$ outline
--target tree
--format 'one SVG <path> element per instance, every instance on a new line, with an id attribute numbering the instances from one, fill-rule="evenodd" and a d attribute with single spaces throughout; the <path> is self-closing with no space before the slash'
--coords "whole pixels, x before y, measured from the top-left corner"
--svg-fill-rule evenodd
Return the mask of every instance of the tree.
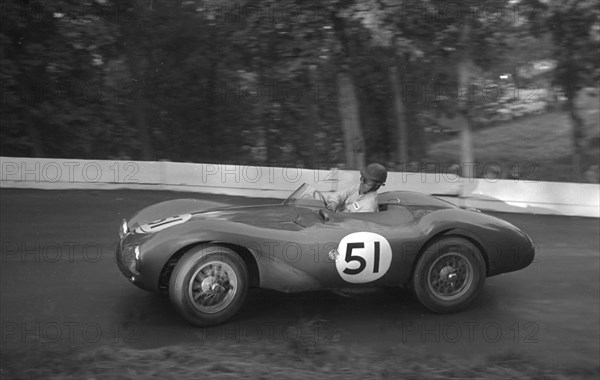
<path id="1" fill-rule="evenodd" d="M 419 151 L 425 151 L 421 126 L 416 123 L 408 125 L 412 115 L 420 109 L 430 107 L 441 107 L 445 112 L 460 116 L 463 120 L 461 133 L 462 145 L 461 160 L 465 165 L 465 169 L 471 168 L 474 160 L 472 149 L 471 124 L 473 101 L 471 93 L 477 79 L 474 75 L 478 68 L 487 69 L 505 47 L 512 24 L 509 1 L 494 1 L 474 3 L 470 1 L 447 2 L 438 0 L 430 1 L 423 0 L 407 3 L 389 0 L 360 2 L 352 13 L 353 17 L 358 18 L 371 33 L 373 44 L 387 48 L 391 53 L 389 70 L 393 89 L 396 120 L 396 160 L 420 159 Z M 448 89 L 455 89 L 454 94 L 448 93 Z M 410 102 L 408 107 L 403 106 L 405 102 Z M 432 100 L 427 93 L 433 93 Z"/>
<path id="2" fill-rule="evenodd" d="M 117 156 L 126 142 L 122 140 L 113 141 L 106 137 L 126 129 L 126 123 L 119 116 L 118 86 L 106 64 L 119 54 L 115 51 L 116 33 L 114 26 L 103 17 L 106 6 L 97 1 L 87 0 L 78 2 L 65 0 L 50 2 L 32 1 L 7 1 L 2 4 L 2 23 L 0 37 L 2 53 L 0 69 L 3 84 L 2 138 L 2 154 L 41 157 L 79 157 L 83 158 Z"/>
<path id="3" fill-rule="evenodd" d="M 554 44 L 553 57 L 557 61 L 557 66 L 553 73 L 553 82 L 562 88 L 567 99 L 566 106 L 571 119 L 571 134 L 572 154 L 571 158 L 572 178 L 574 182 L 580 181 L 582 177 L 582 157 L 584 134 L 583 130 L 584 124 L 575 104 L 575 100 L 578 93 L 583 87 L 590 85 L 597 85 L 599 76 L 598 44 L 600 40 L 600 11 L 597 1 L 591 0 L 569 0 L 565 1 L 553 0 L 544 1 L 538 0 L 531 0 L 523 3 L 528 12 L 529 22 L 532 32 L 538 35 L 545 33 L 551 33 Z"/>

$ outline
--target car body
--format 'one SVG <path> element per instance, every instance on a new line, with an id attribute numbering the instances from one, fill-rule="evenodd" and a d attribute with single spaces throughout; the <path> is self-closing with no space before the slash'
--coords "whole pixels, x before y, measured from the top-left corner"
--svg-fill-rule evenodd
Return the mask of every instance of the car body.
<path id="1" fill-rule="evenodd" d="M 476 296 L 487 277 L 524 268 L 533 261 L 535 249 L 532 240 L 522 231 L 504 220 L 473 210 L 462 209 L 435 197 L 408 191 L 394 191 L 378 194 L 380 212 L 360 213 L 332 212 L 326 209 L 323 194 L 305 183 L 281 204 L 221 208 L 201 210 L 197 200 L 187 199 L 163 202 L 142 210 L 127 221 L 123 221 L 116 255 L 119 269 L 133 283 L 142 289 L 169 294 L 174 305 L 187 320 L 200 326 L 220 323 L 234 315 L 244 301 L 247 287 L 255 287 L 290 292 L 359 287 L 412 287 L 425 306 L 436 312 L 452 312 L 465 308 Z"/>

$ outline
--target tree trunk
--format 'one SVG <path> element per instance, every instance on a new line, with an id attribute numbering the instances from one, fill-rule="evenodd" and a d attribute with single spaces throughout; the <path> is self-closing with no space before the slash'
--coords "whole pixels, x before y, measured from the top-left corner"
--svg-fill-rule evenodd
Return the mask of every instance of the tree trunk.
<path id="1" fill-rule="evenodd" d="M 34 123 L 30 117 L 27 117 L 26 128 L 28 134 L 30 138 L 32 143 L 31 147 L 31 151 L 32 157 L 38 157 L 36 158 L 44 157 L 45 155 L 44 147 L 42 141 L 38 128 L 38 127 L 33 124 Z"/>
<path id="2" fill-rule="evenodd" d="M 461 156 L 462 176 L 469 178 L 474 177 L 474 160 L 472 138 L 472 133 L 470 120 L 469 81 L 469 69 L 471 61 L 469 52 L 470 32 L 470 27 L 468 23 L 463 24 L 460 37 L 459 57 L 457 71 L 459 95 L 459 112 L 464 119 L 462 125 L 460 136 L 461 136 Z M 464 88 L 466 92 L 460 96 L 460 90 Z"/>
<path id="3" fill-rule="evenodd" d="M 337 60 L 338 67 L 340 68 L 336 78 L 338 86 L 338 108 L 344 136 L 345 157 L 346 169 L 359 169 L 365 166 L 365 144 L 361 129 L 360 120 L 359 103 L 356 91 L 356 87 L 351 72 L 351 58 L 355 49 L 351 40 L 346 33 L 346 26 L 343 18 L 333 15 L 334 29 L 341 47 L 340 51 L 341 55 Z"/>
<path id="4" fill-rule="evenodd" d="M 463 177 L 471 178 L 475 176 L 475 172 L 472 137 L 472 132 L 470 123 L 470 119 L 468 115 L 468 111 L 461 113 L 463 120 L 462 126 L 460 134 L 461 146 L 461 161 L 462 173 L 461 171 Z"/>
<path id="5" fill-rule="evenodd" d="M 571 129 L 571 142 L 572 146 L 571 167 L 572 182 L 580 182 L 582 178 L 582 156 L 583 124 L 582 118 L 578 115 L 575 102 L 576 93 L 572 93 L 567 95 L 567 105 L 569 114 L 572 122 Z"/>
<path id="6" fill-rule="evenodd" d="M 394 129 L 395 149 L 394 161 L 398 164 L 405 164 L 409 161 L 408 148 L 408 132 L 405 108 L 402 97 L 400 80 L 396 63 L 394 63 L 389 69 L 389 75 L 393 91 L 394 103 L 394 110 L 396 125 Z"/>
<path id="7" fill-rule="evenodd" d="M 315 144 L 315 135 L 319 127 L 319 119 L 318 108 L 316 103 L 314 97 L 310 96 L 310 91 L 306 91 L 306 95 L 302 93 L 302 99 L 304 102 L 305 110 L 307 117 L 309 136 L 307 140 L 309 143 L 308 151 L 310 156 L 309 159 L 309 166 L 314 169 L 318 169 L 319 164 L 319 160 L 317 148 L 317 144 Z M 307 66 L 306 73 L 306 88 L 309 89 L 314 88 L 313 85 L 315 82 L 313 69 Z"/>
<path id="8" fill-rule="evenodd" d="M 359 169 L 365 166 L 365 145 L 360 126 L 359 105 L 354 82 L 350 75 L 346 72 L 341 72 L 337 74 L 337 79 L 339 92 L 338 99 L 338 107 L 344 135 L 345 157 L 346 169 Z"/>
<path id="9" fill-rule="evenodd" d="M 423 126 L 419 120 L 417 105 L 412 107 L 406 108 L 406 122 L 408 127 L 408 141 L 410 142 L 408 145 L 408 154 L 409 160 L 420 162 L 427 156 L 427 147 L 424 134 Z"/>
<path id="10" fill-rule="evenodd" d="M 407 99 L 403 99 L 405 106 L 405 117 L 408 134 L 408 154 L 409 160 L 420 162 L 427 156 L 427 147 L 424 129 L 422 123 L 419 119 L 419 114 L 425 106 L 429 107 L 429 105 L 424 104 L 422 100 L 416 100 L 410 104 Z M 404 71 L 401 73 L 407 77 L 418 78 L 426 77 L 430 74 L 430 70 L 420 65 L 416 67 L 410 63 L 407 56 L 403 67 Z"/>
<path id="11" fill-rule="evenodd" d="M 207 162 L 214 160 L 216 158 L 222 158 L 225 152 L 221 152 L 219 144 L 220 142 L 216 135 L 216 130 L 220 130 L 221 127 L 218 112 L 219 84 L 219 80 L 217 62 L 213 61 L 210 66 L 208 77 L 208 94 L 206 114 L 206 119 L 199 123 L 201 127 L 199 141 L 204 141 L 206 145 L 203 148 L 202 161 Z"/>
<path id="12" fill-rule="evenodd" d="M 154 160 L 155 156 L 145 111 L 145 94 L 143 90 L 143 76 L 139 64 L 138 58 L 132 47 L 136 45 L 130 42 L 130 47 L 127 48 L 127 57 L 132 76 L 137 82 L 137 87 L 133 89 L 136 91 L 134 97 L 131 101 L 132 113 L 133 121 L 142 144 L 142 160 L 149 161 Z"/>

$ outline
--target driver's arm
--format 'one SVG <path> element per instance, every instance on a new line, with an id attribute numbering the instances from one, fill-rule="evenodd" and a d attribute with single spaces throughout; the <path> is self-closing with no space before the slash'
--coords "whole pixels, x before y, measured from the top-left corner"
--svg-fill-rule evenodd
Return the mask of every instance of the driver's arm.
<path id="1" fill-rule="evenodd" d="M 352 191 L 352 186 L 343 190 L 329 194 L 326 199 L 327 209 L 335 212 L 342 206 Z"/>

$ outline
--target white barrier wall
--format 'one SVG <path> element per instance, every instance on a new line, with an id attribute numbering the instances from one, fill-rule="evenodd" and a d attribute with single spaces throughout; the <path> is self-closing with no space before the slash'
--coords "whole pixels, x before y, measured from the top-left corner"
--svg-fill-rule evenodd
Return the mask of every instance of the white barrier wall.
<path id="1" fill-rule="evenodd" d="M 577 216 L 600 217 L 600 186 L 596 184 L 586 184 L 532 181 L 499 180 L 495 181 L 478 179 L 471 181 L 463 179 L 463 198 L 466 206 L 488 210 L 496 210 L 506 212 L 542 214 L 572 215 Z"/>
<path id="2" fill-rule="evenodd" d="M 285 198 L 302 183 L 308 183 L 324 192 L 337 190 L 358 182 L 360 175 L 359 171 L 317 170 L 294 168 L 160 162 L 93 160 L 76 160 L 0 157 L 0 188 L 66 189 L 134 189 L 165 190 L 274 198 Z M 495 211 L 600 217 L 600 186 L 596 184 L 585 184 L 498 180 L 468 179 L 449 174 L 437 174 L 390 172 L 385 187 L 379 191 L 398 190 L 408 190 L 438 195 L 462 206 L 472 207 Z"/>

